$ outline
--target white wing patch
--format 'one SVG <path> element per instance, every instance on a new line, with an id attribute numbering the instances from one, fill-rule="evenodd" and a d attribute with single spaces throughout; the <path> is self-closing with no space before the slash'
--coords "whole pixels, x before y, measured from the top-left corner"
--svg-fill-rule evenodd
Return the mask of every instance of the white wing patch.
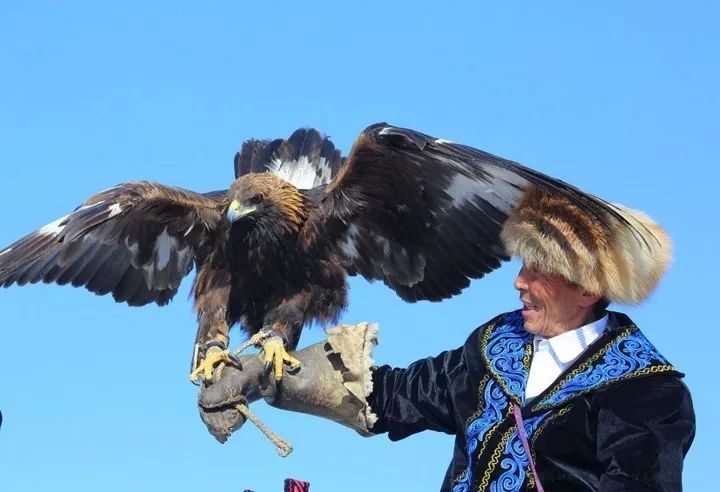
<path id="1" fill-rule="evenodd" d="M 12 251 L 13 248 L 7 248 L 7 249 L 1 252 L 0 251 L 0 256 L 1 256 Z"/>
<path id="2" fill-rule="evenodd" d="M 518 202 L 522 194 L 528 183 L 526 179 L 506 169 L 492 166 L 484 170 L 492 177 L 492 184 L 482 183 L 483 187 L 483 197 L 495 207 L 508 214 Z"/>
<path id="3" fill-rule="evenodd" d="M 147 263 L 141 266 L 148 287 L 163 288 L 176 288 L 193 258 L 191 246 L 181 247 L 178 240 L 167 232 L 165 227 L 155 240 L 152 254 Z M 138 249 L 137 242 L 132 245 L 128 244 L 128 248 L 135 255 Z"/>
<path id="4" fill-rule="evenodd" d="M 461 174 L 456 174 L 453 178 L 449 186 L 445 191 L 452 198 L 452 205 L 457 208 L 477 194 L 478 190 L 476 181 Z"/>
<path id="5" fill-rule="evenodd" d="M 317 170 L 319 175 L 316 179 L 313 186 L 318 186 L 322 184 L 329 183 L 331 179 L 331 168 L 328 163 L 326 158 L 322 157 L 319 161 L 317 165 Z"/>
<path id="6" fill-rule="evenodd" d="M 473 171 L 466 162 L 438 155 L 437 158 L 457 170 L 445 191 L 450 197 L 452 201 L 451 206 L 457 208 L 471 202 L 474 198 L 482 200 L 488 203 L 493 207 L 508 214 L 520 198 L 522 191 L 527 185 L 527 180 L 508 170 L 497 167 L 488 167 L 482 170 L 487 174 L 487 180 L 476 178 L 469 178 L 458 171 L 463 170 L 472 175 Z"/>
<path id="7" fill-rule="evenodd" d="M 108 207 L 108 210 L 109 214 L 108 218 L 111 218 L 116 216 L 122 213 L 122 208 L 119 203 L 114 203 Z"/>
<path id="8" fill-rule="evenodd" d="M 296 161 L 285 161 L 275 158 L 266 165 L 267 169 L 299 189 L 310 189 L 330 181 L 331 170 L 326 158 L 322 157 L 314 165 L 306 156 L 302 156 Z"/>
<path id="9" fill-rule="evenodd" d="M 48 236 L 56 236 L 60 234 L 64 229 L 68 219 L 69 215 L 66 215 L 42 227 L 38 231 L 38 233 Z"/>
<path id="10" fill-rule="evenodd" d="M 104 199 L 95 203 L 89 205 L 85 205 L 80 207 L 71 213 L 64 216 L 40 228 L 37 232 L 43 235 L 55 237 L 62 233 L 71 217 L 75 214 L 81 211 L 96 207 L 104 203 Z"/>
<path id="11" fill-rule="evenodd" d="M 170 236 L 167 232 L 167 227 L 162 232 L 156 239 L 154 247 L 155 267 L 160 270 L 164 270 L 170 260 L 172 250 L 176 249 L 178 244 L 176 239 Z"/>
<path id="12" fill-rule="evenodd" d="M 356 241 L 358 232 L 357 225 L 351 224 L 348 228 L 346 236 L 342 242 L 341 241 L 339 245 L 342 252 L 348 260 L 353 260 L 359 257 L 359 253 L 357 249 Z"/>

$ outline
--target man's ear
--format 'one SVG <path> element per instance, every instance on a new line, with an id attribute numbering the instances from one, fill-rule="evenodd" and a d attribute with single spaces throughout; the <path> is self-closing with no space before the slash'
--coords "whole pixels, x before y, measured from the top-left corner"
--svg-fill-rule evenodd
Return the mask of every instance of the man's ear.
<path id="1" fill-rule="evenodd" d="M 583 307 L 588 307 L 593 305 L 599 301 L 602 298 L 602 294 L 592 293 L 588 291 L 583 291 L 580 295 L 578 300 L 579 304 Z"/>

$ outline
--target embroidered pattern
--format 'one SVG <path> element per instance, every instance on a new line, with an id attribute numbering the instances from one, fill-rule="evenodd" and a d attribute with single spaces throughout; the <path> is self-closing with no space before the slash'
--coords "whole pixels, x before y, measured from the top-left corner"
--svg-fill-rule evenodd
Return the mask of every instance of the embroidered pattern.
<path id="1" fill-rule="evenodd" d="M 513 427 L 509 438 L 505 444 L 503 451 L 503 457 L 500 463 L 500 467 L 504 470 L 496 480 L 490 483 L 489 490 L 492 492 L 508 492 L 520 490 L 525 480 L 526 474 L 526 469 L 529 465 L 529 460 L 518 434 L 517 428 Z M 524 427 L 527 434 L 530 437 L 542 422 L 552 412 L 550 411 L 524 420 Z"/>
<path id="2" fill-rule="evenodd" d="M 583 394 L 612 382 L 647 373 L 670 371 L 675 370 L 646 338 L 643 334 L 633 326 L 627 330 L 601 351 L 571 373 L 553 389 L 543 401 L 537 403 L 534 409 L 541 409 L 556 405 L 561 403 L 569 398 Z M 603 357 L 599 363 L 593 364 L 599 357 Z"/>
<path id="3" fill-rule="evenodd" d="M 457 480 L 453 488 L 453 492 L 467 492 L 473 479 L 472 472 L 472 465 L 476 457 L 482 453 L 492 432 L 505 417 L 505 412 L 509 404 L 509 394 L 520 402 L 524 400 L 525 384 L 529 367 L 531 344 L 527 343 L 531 336 L 523 328 L 523 319 L 519 310 L 503 316 L 501 323 L 488 326 L 483 337 L 482 349 L 489 367 L 495 378 L 488 379 L 481 393 L 481 403 L 485 403 L 483 411 L 466 426 L 466 448 L 468 463 L 466 470 Z"/>
<path id="4" fill-rule="evenodd" d="M 503 324 L 498 326 L 489 326 L 483 338 L 482 351 L 490 370 L 504 389 L 518 403 L 522 403 L 524 399 L 525 387 L 528 375 L 530 359 L 529 351 L 532 350 L 532 344 L 528 343 L 533 336 L 523 329 L 523 320 L 521 311 L 514 311 L 506 315 L 503 319 Z"/>
<path id="5" fill-rule="evenodd" d="M 534 483 L 528 471 L 530 462 L 514 424 L 507 428 L 503 424 L 510 415 L 508 410 L 510 401 L 522 404 L 532 355 L 532 335 L 524 330 L 521 311 L 515 311 L 507 314 L 496 323 L 488 326 L 481 340 L 480 349 L 491 377 L 484 376 L 480 384 L 480 409 L 468 421 L 466 429 L 467 468 L 457 479 L 452 492 L 468 492 L 473 483 L 479 486 L 479 490 L 496 492 L 520 490 L 526 482 Z M 611 383 L 646 374 L 675 370 L 634 325 L 630 325 L 551 388 L 542 401 L 535 402 L 532 408 L 533 415 L 524 420 L 525 429 L 532 446 L 550 422 L 570 411 L 570 399 Z M 501 427 L 503 430 L 496 447 L 487 450 L 488 445 Z M 484 460 L 481 477 L 473 477 L 473 466 Z"/>
<path id="6" fill-rule="evenodd" d="M 503 411 L 508 407 L 508 398 L 495 380 L 489 379 L 482 394 L 485 405 L 484 411 L 466 427 L 466 450 L 468 462 L 468 466 L 453 488 L 453 492 L 467 492 L 472 481 L 472 468 L 473 458 L 480 442 L 483 449 L 490 430 L 504 419 Z"/>
<path id="7" fill-rule="evenodd" d="M 503 435 L 498 446 L 494 450 L 487 463 L 480 486 L 478 490 L 481 491 L 487 490 L 488 483 L 499 461 L 502 452 L 505 446 L 512 434 L 514 429 L 510 427 Z"/>

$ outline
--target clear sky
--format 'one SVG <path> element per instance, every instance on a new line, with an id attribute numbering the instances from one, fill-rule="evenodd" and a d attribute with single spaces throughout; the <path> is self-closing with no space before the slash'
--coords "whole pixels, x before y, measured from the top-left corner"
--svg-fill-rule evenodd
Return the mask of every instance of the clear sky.
<path id="1" fill-rule="evenodd" d="M 0 2 L 0 247 L 68 212 L 94 192 L 124 181 L 146 179 L 202 191 L 226 188 L 233 178 L 232 157 L 245 138 L 288 136 L 296 127 L 312 126 L 329 135 L 345 153 L 363 127 L 382 120 L 481 148 L 557 176 L 607 199 L 646 211 L 666 227 L 675 241 L 675 261 L 657 292 L 642 306 L 625 309 L 671 362 L 686 373 L 697 410 L 698 434 L 685 466 L 686 490 L 706 489 L 708 467 L 716 467 L 718 394 L 715 369 L 718 356 L 717 295 L 718 194 L 718 8 L 715 2 L 402 2 L 115 2 Z M 253 408 L 275 430 L 295 444 L 295 452 L 283 461 L 256 429 L 248 425 L 223 446 L 215 442 L 197 416 L 195 387 L 187 379 L 195 326 L 187 280 L 170 307 L 129 308 L 78 289 L 44 285 L 0 290 L 1 408 L 5 418 L 0 434 L 0 491 L 24 491 L 231 490 L 278 491 L 286 476 L 310 480 L 314 491 L 438 490 L 451 455 L 452 436 L 426 433 L 393 444 L 383 436 L 365 439 L 335 424 L 257 404 Z M 372 320 L 381 324 L 381 343 L 374 357 L 379 362 L 400 365 L 460 345 L 473 328 L 496 314 L 520 306 L 511 284 L 519 266 L 514 261 L 445 303 L 406 305 L 384 286 L 353 279 L 345 322 Z M 321 339 L 321 329 L 303 335 L 302 345 Z"/>

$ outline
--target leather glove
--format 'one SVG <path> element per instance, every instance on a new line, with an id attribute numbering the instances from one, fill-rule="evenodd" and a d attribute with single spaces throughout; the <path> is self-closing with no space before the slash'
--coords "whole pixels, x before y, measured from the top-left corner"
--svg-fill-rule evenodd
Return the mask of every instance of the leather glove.
<path id="1" fill-rule="evenodd" d="M 301 362 L 299 370 L 285 373 L 281 381 L 277 382 L 272 378 L 264 385 L 262 360 L 256 355 L 240 356 L 238 367 L 225 366 L 219 379 L 210 385 L 201 387 L 199 395 L 200 415 L 211 433 L 220 442 L 225 442 L 229 436 L 244 424 L 245 418 L 235 407 L 238 403 L 249 404 L 261 398 L 274 407 L 328 418 L 353 429 L 362 435 L 373 435 L 370 430 L 377 419 L 366 401 L 372 390 L 371 367 L 372 348 L 377 344 L 377 325 L 361 323 L 354 326 L 344 325 L 326 330 L 327 339 L 291 354 Z"/>

